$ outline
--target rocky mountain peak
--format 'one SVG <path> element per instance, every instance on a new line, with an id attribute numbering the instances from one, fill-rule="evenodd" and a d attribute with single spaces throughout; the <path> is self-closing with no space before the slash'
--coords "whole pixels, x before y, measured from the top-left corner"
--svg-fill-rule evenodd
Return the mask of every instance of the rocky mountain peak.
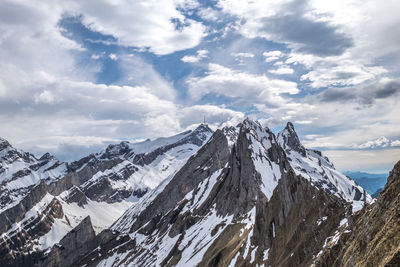
<path id="1" fill-rule="evenodd" d="M 188 132 L 188 136 L 183 139 L 182 141 L 185 142 L 192 143 L 199 146 L 213 134 L 213 132 L 206 123 L 202 123 L 193 130 Z"/>
<path id="2" fill-rule="evenodd" d="M 121 143 L 117 144 L 112 144 L 108 146 L 102 154 L 100 158 L 105 159 L 105 158 L 110 159 L 114 157 L 123 155 L 129 152 L 130 151 L 129 142 L 127 141 L 122 141 Z"/>
<path id="3" fill-rule="evenodd" d="M 213 131 L 209 128 L 208 124 L 205 123 L 201 123 L 200 125 L 196 127 L 193 131 L 193 134 L 202 133 L 213 133 Z"/>
<path id="4" fill-rule="evenodd" d="M 294 125 L 290 122 L 288 122 L 286 126 L 278 135 L 278 139 L 280 144 L 281 144 L 282 148 L 287 149 L 293 150 L 299 152 L 304 158 L 306 155 L 306 153 L 305 149 L 301 143 L 296 132 L 294 128 Z"/>
<path id="5" fill-rule="evenodd" d="M 238 125 L 239 131 L 238 135 L 243 132 L 247 134 L 247 138 L 252 144 L 255 140 L 258 142 L 262 142 L 265 149 L 269 149 L 270 146 L 271 148 L 271 143 L 276 143 L 276 139 L 274 134 L 272 133 L 268 127 L 263 127 L 258 121 L 250 119 L 251 118 L 246 118 L 243 122 Z M 267 140 L 269 140 L 269 144 L 263 143 Z M 253 138 L 254 140 L 250 140 Z"/>
<path id="6" fill-rule="evenodd" d="M 57 160 L 57 158 L 49 153 L 48 152 L 46 153 L 41 157 L 40 158 L 39 160 L 42 161 L 47 160 L 45 161 L 53 160 Z"/>
<path id="7" fill-rule="evenodd" d="M 290 122 L 287 122 L 286 128 L 291 131 L 294 132 L 295 132 L 293 123 L 289 121 Z"/>
<path id="8" fill-rule="evenodd" d="M 313 149 L 306 149 L 301 143 L 292 123 L 288 122 L 286 126 L 278 135 L 278 141 L 280 145 L 284 150 L 292 167 L 297 174 L 302 176 L 311 182 L 311 184 L 339 197 L 344 199 L 349 202 L 353 202 L 353 206 L 354 210 L 358 210 L 364 205 L 363 203 L 372 201 L 371 197 L 363 188 L 359 186 L 351 179 L 336 170 L 334 166 L 327 157 L 323 156 L 321 152 Z"/>
<path id="9" fill-rule="evenodd" d="M 19 149 L 14 148 L 6 139 L 2 138 L 0 138 L 0 154 L 1 160 L 8 163 L 9 164 L 15 161 L 20 160 L 29 163 L 37 161 L 37 158 L 32 154 L 28 152 L 25 152 Z"/>
<path id="10" fill-rule="evenodd" d="M 28 153 L 26 153 L 17 149 L 14 148 L 6 139 L 0 138 L 0 157 L 3 157 L 3 160 L 8 158 L 12 156 L 14 158 L 27 158 L 27 160 L 29 160 L 29 156 Z"/>
<path id="11" fill-rule="evenodd" d="M 255 120 L 253 120 L 248 117 L 243 121 L 243 122 L 238 125 L 240 128 L 245 129 L 255 129 L 253 130 L 261 129 L 263 128 L 259 122 Z"/>
<path id="12" fill-rule="evenodd" d="M 8 147 L 11 147 L 10 143 L 5 139 L 0 137 L 0 151 Z"/>
<path id="13" fill-rule="evenodd" d="M 236 141 L 238 137 L 239 134 L 238 127 L 231 126 L 227 126 L 222 129 L 223 134 L 227 137 L 229 147 L 232 147 L 235 142 L 236 144 Z"/>

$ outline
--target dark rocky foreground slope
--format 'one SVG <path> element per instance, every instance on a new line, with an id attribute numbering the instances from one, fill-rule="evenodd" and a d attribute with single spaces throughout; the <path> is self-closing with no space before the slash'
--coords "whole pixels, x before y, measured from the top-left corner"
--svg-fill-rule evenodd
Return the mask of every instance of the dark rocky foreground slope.
<path id="1" fill-rule="evenodd" d="M 273 133 L 256 122 L 247 119 L 236 128 L 216 131 L 211 138 L 176 174 L 172 179 L 144 197 L 130 209 L 109 229 L 88 241 L 91 245 L 77 250 L 73 266 L 80 266 L 309 266 L 314 263 L 317 256 L 326 244 L 326 240 L 335 235 L 342 224 L 352 214 L 352 205 L 347 200 L 347 195 L 335 194 L 341 190 L 328 190 L 320 184 L 330 184 L 331 180 L 319 183 L 314 183 L 294 171 L 285 151 Z M 52 252 L 40 262 L 44 266 L 50 262 L 64 265 Z M 359 192 L 356 200 L 366 200 L 370 197 Z M 322 175 L 317 179 L 329 179 L 333 178 Z M 294 140 L 287 140 L 292 145 Z"/>
<path id="2" fill-rule="evenodd" d="M 359 212 L 349 218 L 349 223 L 347 227 L 343 227 L 339 238 L 328 243 L 326 247 L 318 258 L 315 263 L 316 266 L 394 266 L 400 266 L 400 160 L 390 173 L 387 184 L 377 199 L 373 204 L 367 206 Z"/>

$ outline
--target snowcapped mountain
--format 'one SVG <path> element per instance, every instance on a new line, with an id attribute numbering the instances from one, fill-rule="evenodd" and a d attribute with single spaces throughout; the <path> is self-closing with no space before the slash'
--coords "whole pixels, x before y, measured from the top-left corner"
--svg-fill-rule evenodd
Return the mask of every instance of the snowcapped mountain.
<path id="1" fill-rule="evenodd" d="M 97 234 L 111 225 L 134 203 L 149 191 L 179 170 L 185 163 L 212 136 L 212 131 L 205 125 L 201 125 L 194 130 L 182 133 L 175 136 L 136 143 L 123 142 L 119 144 L 108 146 L 105 150 L 69 164 L 59 162 L 48 154 L 39 159 L 30 154 L 14 149 L 4 139 L 1 145 L 1 157 L 2 204 L 4 199 L 4 208 L 0 215 L 0 228 L 2 235 L 0 242 L 1 265 L 7 265 L 11 262 L 20 266 L 31 266 L 41 258 L 55 244 L 59 242 L 72 231 L 89 222 L 93 233 Z M 9 202 L 6 197 L 16 195 Z"/>
<path id="2" fill-rule="evenodd" d="M 215 132 L 205 145 L 174 174 L 165 179 L 159 186 L 152 190 L 126 211 L 112 227 L 87 241 L 79 244 L 79 253 L 74 259 L 69 260 L 75 265 L 84 266 L 309 266 L 324 246 L 326 239 L 333 235 L 343 220 L 352 213 L 349 201 L 362 200 L 369 201 L 369 196 L 360 191 L 361 197 L 357 196 L 357 186 L 350 180 L 335 181 L 342 177 L 336 173 L 332 164 L 318 152 L 307 150 L 300 144 L 291 124 L 277 137 L 267 128 L 262 127 L 258 122 L 247 119 L 236 127 L 225 128 Z M 68 253 L 67 247 L 72 237 L 68 236 L 61 247 L 54 247 L 49 255 L 39 262 L 43 266 L 61 262 L 56 260 Z M 86 223 L 81 228 L 90 233 L 90 223 Z M 298 166 L 306 166 L 305 170 L 294 170 Z M 297 166 L 292 162 L 297 159 Z"/>
<path id="3" fill-rule="evenodd" d="M 278 134 L 278 141 L 280 145 L 285 151 L 290 164 L 297 175 L 300 175 L 309 180 L 311 184 L 328 192 L 344 199 L 349 202 L 353 202 L 353 209 L 356 211 L 362 208 L 364 202 L 370 203 L 372 200 L 371 196 L 360 186 L 356 184 L 356 182 L 335 169 L 334 165 L 319 151 L 305 148 L 301 143 L 294 129 L 293 124 L 289 122 L 285 128 Z"/>
<path id="4" fill-rule="evenodd" d="M 68 171 L 67 164 L 59 161 L 53 156 L 47 153 L 38 159 L 32 154 L 14 148 L 4 139 L 0 138 L 0 213 L 16 205 L 29 193 L 31 189 L 42 181 L 48 184 L 55 182 L 65 176 Z"/>

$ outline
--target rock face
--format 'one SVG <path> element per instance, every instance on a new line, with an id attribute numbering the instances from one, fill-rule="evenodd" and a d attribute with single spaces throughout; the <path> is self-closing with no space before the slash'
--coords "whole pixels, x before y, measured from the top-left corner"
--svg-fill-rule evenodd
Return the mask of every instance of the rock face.
<path id="1" fill-rule="evenodd" d="M 0 255 L 2 255 L 0 262 L 1 267 L 10 265 L 19 266 L 32 266 L 35 262 L 35 261 L 41 257 L 41 253 L 38 253 L 35 248 L 39 245 L 36 241 L 39 238 L 50 231 L 55 220 L 63 217 L 64 216 L 61 204 L 57 199 L 52 199 L 46 207 L 38 215 L 38 216 L 20 221 L 18 228 L 11 228 L 7 233 L 7 237 L 3 237 L 0 243 Z"/>
<path id="2" fill-rule="evenodd" d="M 212 132 L 207 125 L 200 125 L 197 129 L 170 137 L 137 143 L 122 142 L 116 145 L 111 145 L 99 153 L 90 155 L 78 161 L 68 164 L 58 162 L 51 154 L 46 154 L 39 159 L 30 154 L 14 149 L 6 140 L 0 139 L 0 176 L 1 180 L 0 197 L 4 201 L 0 203 L 0 208 L 5 207 L 0 214 L 0 232 L 2 236 L 0 243 L 0 258 L 5 259 L 0 266 L 32 266 L 47 254 L 53 245 L 59 242 L 64 236 L 68 236 L 73 244 L 83 244 L 85 239 L 72 241 L 73 237 L 68 233 L 77 233 L 85 229 L 86 216 L 90 216 L 90 227 L 96 234 L 107 228 L 134 203 L 160 182 L 173 174 L 182 167 L 190 156 L 197 152 L 210 137 Z M 58 261 L 56 265 L 68 266 L 74 258 L 64 252 L 69 251 L 59 247 L 54 247 L 46 262 L 51 265 Z M 88 245 L 74 245 L 77 251 L 92 248 Z M 66 256 L 66 261 L 58 260 Z"/>
<path id="3" fill-rule="evenodd" d="M 256 122 L 247 119 L 236 127 L 216 131 L 209 141 L 170 179 L 148 194 L 122 216 L 111 228 L 116 234 L 75 263 L 76 265 L 99 266 L 249 266 L 308 266 L 323 247 L 326 239 L 334 234 L 343 219 L 351 213 L 351 204 L 334 193 L 322 190 L 308 179 L 296 173 L 288 160 L 286 153 L 273 133 Z"/>
<path id="4" fill-rule="evenodd" d="M 61 241 L 52 248 L 51 252 L 39 261 L 38 266 L 57 266 L 64 267 L 70 266 L 79 258 L 83 256 L 79 254 L 79 251 L 84 251 L 95 248 L 94 243 L 95 237 L 95 233 L 92 227 L 91 221 L 89 215 L 77 226 L 61 239 Z"/>
<path id="5" fill-rule="evenodd" d="M 390 173 L 386 186 L 374 203 L 365 207 L 360 211 L 351 217 L 348 224 L 343 225 L 339 236 L 334 240 L 328 243 L 327 246 L 315 262 L 315 266 L 400 266 L 400 173 L 400 160 Z"/>

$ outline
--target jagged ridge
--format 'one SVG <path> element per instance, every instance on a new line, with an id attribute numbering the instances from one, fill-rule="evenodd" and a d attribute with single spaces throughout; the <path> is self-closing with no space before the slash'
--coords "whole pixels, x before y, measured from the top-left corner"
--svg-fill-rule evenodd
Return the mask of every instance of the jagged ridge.
<path id="1" fill-rule="evenodd" d="M 306 149 L 301 143 L 294 129 L 293 124 L 289 122 L 285 128 L 278 134 L 278 142 L 285 151 L 289 161 L 296 174 L 304 177 L 310 181 L 310 183 L 317 187 L 323 189 L 330 194 L 333 194 L 343 199 L 348 202 L 353 202 L 354 211 L 359 210 L 365 202 L 370 203 L 372 200 L 371 196 L 360 186 L 353 180 L 336 170 L 334 166 L 327 157 L 323 156 L 320 151 L 310 149 Z"/>

